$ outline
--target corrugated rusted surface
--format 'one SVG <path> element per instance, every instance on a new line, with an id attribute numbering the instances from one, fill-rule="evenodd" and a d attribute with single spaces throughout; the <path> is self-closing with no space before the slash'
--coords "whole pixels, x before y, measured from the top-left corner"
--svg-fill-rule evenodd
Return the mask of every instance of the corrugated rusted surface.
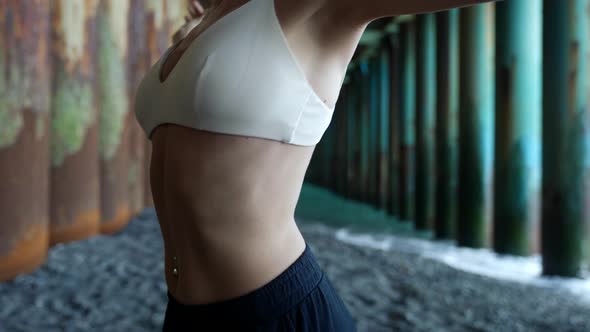
<path id="1" fill-rule="evenodd" d="M 401 222 L 413 222 L 415 214 L 415 121 L 416 86 L 416 35 L 415 22 L 411 21 L 401 26 L 401 36 L 402 56 L 401 73 L 402 77 L 401 81 L 402 91 L 401 99 L 402 103 L 399 116 L 400 121 L 399 125 L 400 135 L 400 179 L 399 183 L 400 187 L 400 212 L 399 217 Z"/>
<path id="2" fill-rule="evenodd" d="M 146 37 L 147 29 L 147 20 L 145 8 L 145 1 L 141 0 L 131 0 L 130 4 L 129 19 L 128 71 L 129 104 L 130 108 L 129 117 L 130 115 L 129 148 L 129 165 L 128 176 L 130 213 L 135 214 L 141 211 L 145 205 L 146 183 L 145 181 L 147 168 L 147 161 L 145 157 L 147 140 L 145 133 L 136 120 L 133 112 L 136 92 L 141 80 L 149 67 L 149 56 L 148 41 Z"/>
<path id="3" fill-rule="evenodd" d="M 436 105 L 436 23 L 434 14 L 418 15 L 417 22 L 417 76 L 416 143 L 416 206 L 415 225 L 418 230 L 432 230 L 434 226 L 435 210 L 435 131 Z"/>
<path id="4" fill-rule="evenodd" d="M 537 242 L 533 236 L 537 235 L 539 205 L 541 178 L 541 51 L 542 0 L 513 0 L 498 4 L 496 25 L 497 37 L 496 74 L 496 121 L 494 219 L 493 246 L 496 252 L 517 255 L 529 255 Z"/>
<path id="5" fill-rule="evenodd" d="M 2 184 L 0 188 L 0 281 L 8 280 L 21 273 L 33 271 L 46 259 L 49 235 L 48 197 L 49 161 L 49 130 L 48 126 L 49 114 L 50 77 L 49 48 L 49 3 L 41 0 L 31 1 L 4 0 L 0 2 L 0 174 L 2 174 Z"/>
<path id="6" fill-rule="evenodd" d="M 389 126 L 390 130 L 389 141 L 390 150 L 389 157 L 389 166 L 388 170 L 389 176 L 388 182 L 389 192 L 389 196 L 388 213 L 399 218 L 400 206 L 399 197 L 400 187 L 399 183 L 400 175 L 400 117 L 400 109 L 401 105 L 400 98 L 400 92 L 402 88 L 400 83 L 401 75 L 401 58 L 399 33 L 395 33 L 389 37 L 389 46 L 391 51 L 390 68 L 390 103 Z"/>
<path id="7" fill-rule="evenodd" d="M 460 45 L 461 66 L 460 75 L 460 124 L 458 202 L 457 243 L 462 246 L 477 247 L 483 247 L 488 245 L 492 202 L 492 181 L 494 122 L 494 62 L 493 58 L 494 50 L 494 4 L 485 4 L 471 7 L 461 10 Z"/>
<path id="8" fill-rule="evenodd" d="M 436 215 L 434 227 L 434 237 L 441 239 L 453 239 L 455 235 L 457 204 L 458 156 L 458 126 L 459 104 L 459 9 L 437 13 L 437 79 L 438 84 L 437 91 L 436 164 Z"/>
<path id="9" fill-rule="evenodd" d="M 389 174 L 390 168 L 389 164 L 390 146 L 390 136 L 392 132 L 390 128 L 390 95 L 391 89 L 390 84 L 391 80 L 390 61 L 391 59 L 389 45 L 384 42 L 379 55 L 379 100 L 379 138 L 378 165 L 379 169 L 378 174 L 378 207 L 387 212 L 389 199 Z"/>
<path id="10" fill-rule="evenodd" d="M 129 0 L 100 0 L 97 16 L 98 43 L 98 69 L 100 116 L 100 139 L 101 229 L 102 233 L 114 233 L 126 225 L 130 217 L 128 189 L 128 148 L 129 112 L 126 68 L 128 41 Z"/>
<path id="11" fill-rule="evenodd" d="M 169 43 L 169 32 L 168 25 L 165 14 L 165 0 L 145 0 L 146 30 L 146 36 L 148 51 L 148 62 L 150 66 L 156 62 L 165 51 Z M 144 154 L 145 161 L 143 173 L 144 172 L 145 206 L 153 206 L 153 200 L 151 191 L 150 180 L 149 164 L 151 157 L 151 143 L 146 139 Z"/>
<path id="12" fill-rule="evenodd" d="M 590 0 L 568 0 L 566 1 L 544 1 L 544 30 L 543 42 L 544 46 L 543 77 L 543 177 L 542 200 L 542 235 L 543 273 L 548 275 L 575 276 L 579 274 L 585 256 L 588 252 L 588 229 L 590 201 L 589 191 L 590 167 L 590 72 Z"/>
<path id="13" fill-rule="evenodd" d="M 100 220 L 98 152 L 98 125 L 91 74 L 96 69 L 92 63 L 91 53 L 95 48 L 88 44 L 94 39 L 89 35 L 95 21 L 96 1 L 56 0 L 52 2 L 51 15 L 52 27 L 51 50 L 53 74 L 51 113 L 51 175 L 50 198 L 50 245 L 82 239 L 98 233 Z"/>

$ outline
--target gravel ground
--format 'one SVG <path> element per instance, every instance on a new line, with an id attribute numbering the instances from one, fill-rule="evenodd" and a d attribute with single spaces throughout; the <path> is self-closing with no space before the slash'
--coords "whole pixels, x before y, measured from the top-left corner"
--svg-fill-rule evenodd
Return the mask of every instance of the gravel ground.
<path id="1" fill-rule="evenodd" d="M 307 223 L 299 223 L 310 247 L 357 321 L 359 331 L 590 331 L 590 306 L 563 291 L 493 279 L 457 270 L 439 262 L 406 252 L 384 251 L 350 245 L 336 240 L 334 229 Z M 163 277 L 162 242 L 153 210 L 147 209 L 122 232 L 110 237 L 101 236 L 71 244 L 59 245 L 50 250 L 47 262 L 35 272 L 0 285 L 0 331 L 115 331 L 160 331 L 166 305 L 166 287 Z"/>

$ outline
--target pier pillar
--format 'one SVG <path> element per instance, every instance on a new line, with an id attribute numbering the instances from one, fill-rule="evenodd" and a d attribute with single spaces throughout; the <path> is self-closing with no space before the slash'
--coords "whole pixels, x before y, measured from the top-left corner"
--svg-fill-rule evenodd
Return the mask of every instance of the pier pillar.
<path id="1" fill-rule="evenodd" d="M 460 36 L 460 55 L 461 59 L 460 78 L 460 114 L 459 169 L 457 243 L 461 246 L 476 247 L 486 247 L 489 243 L 492 206 L 492 195 L 494 116 L 494 48 L 495 44 L 494 29 L 495 8 L 493 4 L 483 4 L 461 9 Z"/>

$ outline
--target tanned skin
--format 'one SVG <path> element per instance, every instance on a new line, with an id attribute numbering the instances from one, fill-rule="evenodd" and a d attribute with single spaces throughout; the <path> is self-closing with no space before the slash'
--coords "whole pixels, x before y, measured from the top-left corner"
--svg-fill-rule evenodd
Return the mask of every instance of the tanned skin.
<path id="1" fill-rule="evenodd" d="M 307 168 L 315 147 L 289 145 L 276 141 L 200 131 L 176 125 L 164 124 L 156 129 L 152 137 L 153 151 L 150 174 L 155 205 L 164 239 L 166 280 L 170 293 L 180 302 L 186 304 L 200 304 L 226 300 L 248 293 L 268 283 L 291 265 L 304 251 L 305 242 L 294 220 L 294 212 Z M 488 2 L 473 0 L 275 0 L 276 12 L 288 44 L 311 86 L 330 108 L 335 105 L 348 65 L 367 25 L 373 20 L 384 17 L 436 11 Z M 191 17 L 203 21 L 182 33 L 184 37 L 164 63 L 161 79 L 165 80 L 192 41 L 221 17 L 245 4 L 248 0 L 213 0 L 204 12 L 191 3 Z M 177 257 L 178 276 L 173 275 L 175 264 L 172 257 Z"/>

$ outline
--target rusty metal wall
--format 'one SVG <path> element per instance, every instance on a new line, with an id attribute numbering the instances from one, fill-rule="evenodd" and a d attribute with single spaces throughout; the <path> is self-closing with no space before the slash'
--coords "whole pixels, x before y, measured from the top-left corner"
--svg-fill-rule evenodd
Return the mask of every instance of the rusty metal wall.
<path id="1" fill-rule="evenodd" d="M 129 220 L 130 214 L 128 188 L 128 175 L 129 153 L 128 134 L 130 129 L 126 66 L 128 47 L 128 37 L 127 33 L 130 1 L 126 0 L 100 0 L 97 13 L 98 51 L 98 86 L 100 102 L 100 128 L 99 132 L 100 150 L 100 164 L 101 232 L 109 234 L 116 232 L 126 225 Z"/>
<path id="2" fill-rule="evenodd" d="M 129 139 L 129 158 L 128 181 L 129 199 L 130 213 L 134 215 L 140 212 L 144 208 L 146 191 L 145 186 L 146 168 L 147 161 L 145 157 L 147 140 L 145 134 L 135 118 L 134 111 L 135 94 L 143 76 L 149 67 L 149 61 L 148 42 L 146 36 L 147 29 L 146 4 L 144 0 L 131 0 L 129 15 L 129 35 L 128 56 L 128 89 L 130 111 L 129 114 L 130 127 L 128 141 Z"/>
<path id="3" fill-rule="evenodd" d="M 91 55 L 96 46 L 90 44 L 93 40 L 90 35 L 93 29 L 97 1 L 93 0 L 82 1 L 76 0 L 56 0 L 51 2 L 51 55 L 53 75 L 52 81 L 51 126 L 50 230 L 50 245 L 86 238 L 98 233 L 100 220 L 98 163 L 98 127 L 97 114 L 93 97 L 92 73 L 95 69 L 92 62 Z"/>
<path id="4" fill-rule="evenodd" d="M 173 36 L 178 29 L 185 23 L 184 17 L 189 15 L 187 8 L 187 1 L 171 0 L 165 0 L 165 11 L 166 19 L 168 27 L 167 34 L 167 39 L 172 41 Z"/>
<path id="5" fill-rule="evenodd" d="M 168 23 L 165 14 L 165 4 L 166 0 L 145 0 L 146 32 L 145 37 L 147 41 L 148 55 L 147 55 L 149 66 L 153 65 L 158 60 L 160 56 L 166 49 L 169 44 Z M 144 206 L 153 206 L 153 201 L 150 184 L 149 164 L 151 157 L 151 143 L 146 140 L 144 148 L 144 156 L 145 160 L 143 173 L 144 175 Z"/>
<path id="6" fill-rule="evenodd" d="M 0 174 L 2 174 L 2 184 L 0 188 L 0 281 L 11 279 L 18 274 L 32 271 L 44 262 L 47 253 L 49 234 L 48 198 L 49 160 L 49 126 L 48 128 L 50 93 L 49 33 L 50 27 L 48 2 L 42 0 L 32 1 L 4 0 L 0 3 Z"/>

